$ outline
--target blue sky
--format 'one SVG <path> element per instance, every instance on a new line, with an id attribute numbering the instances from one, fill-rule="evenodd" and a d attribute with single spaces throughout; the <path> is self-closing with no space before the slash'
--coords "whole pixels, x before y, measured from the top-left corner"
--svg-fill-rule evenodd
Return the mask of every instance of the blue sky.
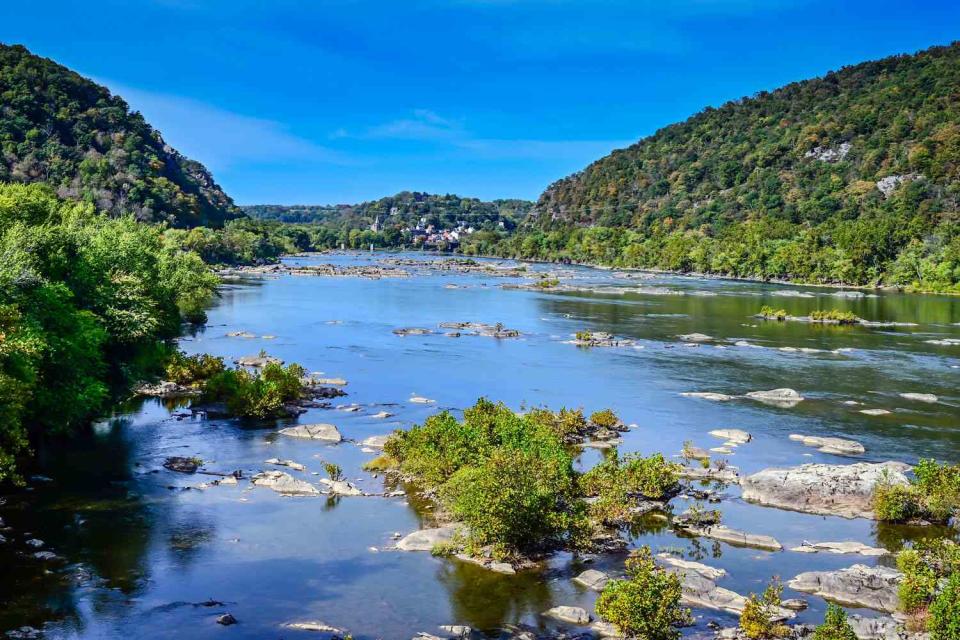
<path id="1" fill-rule="evenodd" d="M 379 0 L 111 0 L 19 2 L 0 2 L 0 42 L 23 44 L 106 85 L 127 99 L 180 151 L 207 164 L 237 203 L 341 203 L 376 198 L 405 189 L 476 196 L 536 198 L 545 186 L 597 158 L 709 106 L 861 61 L 960 40 L 960 2 L 753 0 Z"/>

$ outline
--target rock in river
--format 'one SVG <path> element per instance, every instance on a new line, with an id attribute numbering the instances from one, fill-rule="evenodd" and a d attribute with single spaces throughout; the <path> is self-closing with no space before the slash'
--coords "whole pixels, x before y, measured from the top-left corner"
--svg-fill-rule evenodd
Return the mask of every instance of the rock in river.
<path id="1" fill-rule="evenodd" d="M 609 576 L 601 571 L 593 569 L 589 569 L 584 571 L 574 578 L 573 581 L 589 589 L 596 591 L 602 591 L 609 580 Z"/>
<path id="2" fill-rule="evenodd" d="M 431 551 L 437 543 L 449 542 L 463 526 L 459 524 L 452 524 L 441 527 L 419 530 L 407 535 L 397 542 L 396 548 L 403 551 Z"/>
<path id="3" fill-rule="evenodd" d="M 717 429 L 709 432 L 710 435 L 724 440 L 728 442 L 739 444 L 744 444 L 750 442 L 752 438 L 751 434 L 745 431 L 738 429 Z"/>
<path id="4" fill-rule="evenodd" d="M 824 552 L 836 554 L 857 554 L 865 556 L 883 556 L 889 553 L 886 549 L 869 546 L 859 542 L 853 541 L 812 543 L 804 541 L 799 547 L 792 548 L 790 551 L 806 553 L 813 553 Z"/>
<path id="5" fill-rule="evenodd" d="M 391 436 L 391 434 L 370 436 L 362 441 L 362 446 L 374 448 L 382 449 L 387 441 Z"/>
<path id="6" fill-rule="evenodd" d="M 280 434 L 292 437 L 307 439 L 321 440 L 336 443 L 342 441 L 342 436 L 338 430 L 333 424 L 318 424 L 298 425 L 293 427 L 289 427 L 279 430 Z"/>
<path id="7" fill-rule="evenodd" d="M 900 393 L 899 396 L 905 399 L 928 403 L 936 403 L 940 400 L 935 394 L 925 393 L 917 393 L 910 392 L 906 393 Z"/>
<path id="8" fill-rule="evenodd" d="M 289 474 L 281 471 L 266 471 L 255 475 L 251 479 L 252 483 L 256 486 L 266 487 L 284 495 L 299 496 L 305 496 L 320 495 L 319 489 L 308 482 L 295 478 Z"/>
<path id="9" fill-rule="evenodd" d="M 840 465 L 810 464 L 786 468 L 769 468 L 741 479 L 743 499 L 764 505 L 805 512 L 828 515 L 837 515 L 849 518 L 860 517 L 873 518 L 872 499 L 875 486 L 885 476 L 890 483 L 905 485 L 910 484 L 903 472 L 909 469 L 908 465 L 896 461 L 876 464 L 868 463 Z"/>
<path id="10" fill-rule="evenodd" d="M 774 390 L 748 392 L 745 397 L 770 405 L 788 408 L 792 407 L 805 399 L 796 391 L 789 388 L 779 388 Z"/>
<path id="11" fill-rule="evenodd" d="M 269 355 L 257 355 L 255 356 L 245 356 L 235 359 L 234 362 L 240 366 L 258 368 L 262 368 L 269 364 L 283 364 L 283 360 Z"/>
<path id="12" fill-rule="evenodd" d="M 716 568 L 698 562 L 690 561 L 678 558 L 668 553 L 659 553 L 656 557 L 660 563 L 679 571 L 692 571 L 701 575 L 710 580 L 716 580 L 725 577 L 728 573 L 723 569 Z"/>
<path id="13" fill-rule="evenodd" d="M 816 447 L 820 452 L 841 455 L 859 455 L 864 453 L 865 449 L 863 445 L 857 441 L 834 437 L 825 437 L 811 436 L 799 434 L 790 434 L 789 440 L 800 442 L 805 446 Z"/>
<path id="14" fill-rule="evenodd" d="M 864 607 L 889 613 L 896 611 L 899 602 L 898 590 L 903 574 L 891 568 L 880 566 L 871 567 L 858 564 L 845 569 L 834 571 L 814 571 L 802 573 L 787 583 L 790 588 L 815 595 L 847 605 Z"/>
<path id="15" fill-rule="evenodd" d="M 556 606 L 544 612 L 543 615 L 549 617 L 576 625 L 587 625 L 590 621 L 590 616 L 584 608 L 569 606 Z"/>
<path id="16" fill-rule="evenodd" d="M 200 463 L 199 459 L 195 458 L 190 458 L 178 456 L 173 456 L 166 459 L 163 464 L 166 469 L 177 472 L 192 474 L 196 472 Z"/>
<path id="17" fill-rule="evenodd" d="M 360 496 L 364 493 L 357 487 L 349 482 L 341 480 L 334 480 L 323 478 L 319 481 L 328 488 L 331 495 L 350 496 Z"/>
<path id="18" fill-rule="evenodd" d="M 698 398 L 713 401 L 723 402 L 734 399 L 734 396 L 721 393 L 709 392 L 684 392 L 679 395 L 685 397 Z"/>
<path id="19" fill-rule="evenodd" d="M 752 534 L 732 529 L 723 525 L 715 525 L 706 527 L 688 526 L 683 529 L 693 535 L 720 540 L 734 545 L 750 547 L 773 551 L 779 551 L 783 548 L 780 542 L 771 536 Z"/>

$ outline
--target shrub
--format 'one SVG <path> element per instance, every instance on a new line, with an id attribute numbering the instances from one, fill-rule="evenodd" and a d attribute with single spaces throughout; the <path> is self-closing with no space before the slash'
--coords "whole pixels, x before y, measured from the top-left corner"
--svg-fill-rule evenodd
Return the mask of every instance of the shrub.
<path id="1" fill-rule="evenodd" d="M 614 524 L 629 518 L 631 508 L 641 499 L 661 500 L 669 496 L 676 490 L 679 476 L 679 465 L 667 462 L 660 453 L 644 458 L 632 453 L 622 459 L 615 453 L 580 477 L 580 487 L 583 494 L 598 498 L 590 507 L 591 515 L 600 522 Z"/>
<path id="2" fill-rule="evenodd" d="M 769 306 L 766 305 L 761 307 L 759 315 L 767 319 L 774 319 L 778 321 L 784 321 L 788 315 L 785 309 L 780 309 L 776 310 Z"/>
<path id="3" fill-rule="evenodd" d="M 330 479 L 335 482 L 343 480 L 343 473 L 342 468 L 338 464 L 327 462 L 324 463 L 324 468 Z"/>
<path id="4" fill-rule="evenodd" d="M 960 572 L 960 545 L 949 540 L 918 541 L 912 548 L 902 550 L 897 557 L 897 567 L 904 575 L 898 590 L 901 610 L 907 613 L 922 611 L 933 601 L 940 581 L 946 577 Z"/>
<path id="5" fill-rule="evenodd" d="M 582 531 L 583 505 L 576 495 L 571 453 L 542 414 L 519 416 L 504 405 L 481 399 L 465 412 L 461 422 L 447 412 L 438 414 L 405 432 L 398 432 L 385 443 L 385 454 L 396 461 L 400 471 L 413 477 L 428 488 L 435 489 L 444 507 L 470 527 L 470 537 L 466 542 L 472 549 L 491 544 L 497 554 L 503 556 L 515 552 L 535 552 L 573 541 Z"/>
<path id="6" fill-rule="evenodd" d="M 890 483 L 883 479 L 875 486 L 872 502 L 872 506 L 875 516 L 878 520 L 890 522 L 904 522 L 914 517 L 918 507 L 914 487 Z"/>
<path id="7" fill-rule="evenodd" d="M 857 640 L 857 637 L 847 620 L 847 615 L 843 608 L 829 602 L 826 612 L 824 622 L 816 627 L 813 636 L 813 640 Z"/>
<path id="8" fill-rule="evenodd" d="M 615 625 L 622 634 L 647 640 L 675 640 L 681 636 L 677 627 L 690 622 L 690 611 L 680 606 L 681 584 L 679 576 L 667 572 L 655 564 L 649 547 L 645 546 L 626 562 L 627 580 L 610 580 L 596 601 L 596 613 L 605 620 Z"/>
<path id="9" fill-rule="evenodd" d="M 593 337 L 591 332 L 587 330 L 583 330 L 585 331 L 580 331 L 576 332 L 575 337 L 577 341 L 582 342 L 588 342 L 592 341 Z"/>
<path id="10" fill-rule="evenodd" d="M 251 373 L 243 369 L 227 369 L 211 378 L 204 387 L 202 399 L 206 401 L 220 401 L 225 403 L 229 412 L 239 417 L 261 419 L 281 417 L 286 413 L 284 404 L 298 400 L 303 392 L 302 378 L 305 373 L 303 368 L 295 364 L 284 367 L 277 363 L 269 363 L 258 373 Z"/>
<path id="11" fill-rule="evenodd" d="M 780 606 L 783 587 L 776 577 L 767 588 L 762 596 L 755 594 L 750 594 L 740 618 L 740 628 L 746 636 L 752 640 L 768 640 L 785 636 L 789 633 L 789 627 L 775 620 Z"/>
<path id="12" fill-rule="evenodd" d="M 941 464 L 932 459 L 921 459 L 914 470 L 914 479 L 909 486 L 897 485 L 884 478 L 878 483 L 873 496 L 873 506 L 876 517 L 880 520 L 894 522 L 904 522 L 915 518 L 919 518 L 942 523 L 948 522 L 960 506 L 960 465 Z"/>
<path id="13" fill-rule="evenodd" d="M 960 572 L 951 575 L 942 591 L 937 596 L 930 607 L 930 615 L 929 628 L 931 635 L 931 640 L 960 640 Z"/>
<path id="14" fill-rule="evenodd" d="M 201 386 L 209 379 L 225 371 L 226 367 L 222 358 L 206 354 L 188 356 L 182 352 L 176 351 L 171 356 L 166 366 L 165 379 L 179 384 L 189 386 Z"/>
<path id="15" fill-rule="evenodd" d="M 834 310 L 815 310 L 810 313 L 810 320 L 820 322 L 837 322 L 840 324 L 854 324 L 860 320 L 853 312 Z"/>
<path id="16" fill-rule="evenodd" d="M 549 429 L 562 440 L 567 443 L 581 442 L 588 429 L 588 424 L 581 408 L 575 410 L 563 408 L 558 412 L 554 412 L 543 408 L 531 410 L 528 414 L 528 419 Z"/>
<path id="17" fill-rule="evenodd" d="M 612 429 L 621 424 L 621 421 L 617 415 L 610 409 L 604 409 L 593 413 L 590 417 L 590 422 L 597 427 L 602 428 Z"/>

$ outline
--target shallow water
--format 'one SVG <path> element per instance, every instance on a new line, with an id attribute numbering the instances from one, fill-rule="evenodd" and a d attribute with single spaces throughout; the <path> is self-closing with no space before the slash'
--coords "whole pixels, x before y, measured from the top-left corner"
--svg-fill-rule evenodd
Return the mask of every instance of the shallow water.
<path id="1" fill-rule="evenodd" d="M 317 620 L 350 630 L 356 638 L 408 638 L 443 624 L 467 624 L 483 630 L 520 622 L 551 629 L 539 613 L 558 603 L 591 607 L 596 595 L 570 582 L 586 565 L 560 554 L 539 571 L 504 577 L 458 561 L 390 551 L 393 532 L 407 533 L 429 522 L 429 512 L 403 498 L 288 498 L 247 484 L 186 490 L 214 478 L 168 472 L 160 464 L 169 455 L 200 456 L 209 469 L 254 474 L 272 457 L 303 462 L 309 481 L 326 460 L 342 465 L 346 476 L 368 491 L 382 491 L 382 482 L 359 469 L 373 455 L 348 442 L 333 446 L 277 436 L 279 425 L 329 421 L 354 441 L 408 426 L 443 408 L 462 410 L 484 395 L 517 409 L 539 405 L 613 409 L 635 428 L 625 435 L 621 451 L 678 453 L 686 440 L 706 448 L 722 444 L 707 432 L 724 426 L 746 429 L 755 439 L 727 457 L 746 473 L 773 465 L 849 461 L 788 441 L 789 433 L 847 436 L 865 444 L 864 460 L 960 459 L 960 347 L 925 342 L 960 337 L 960 298 L 885 294 L 846 298 L 831 290 L 569 268 L 562 269 L 563 284 L 618 288 L 608 292 L 555 293 L 500 288 L 526 279 L 416 269 L 412 278 L 378 280 L 297 276 L 252 278 L 226 285 L 205 329 L 181 340 L 183 350 L 233 357 L 266 351 L 310 370 L 350 380 L 343 403 L 360 403 L 361 412 L 313 409 L 296 420 L 253 426 L 226 420 L 203 420 L 154 400 L 127 405 L 88 438 L 41 454 L 36 472 L 52 479 L 6 497 L 0 515 L 13 530 L 0 548 L 0 629 L 45 625 L 47 638 L 171 637 L 312 637 L 281 627 L 286 622 Z M 878 562 L 858 556 L 766 552 L 680 537 L 654 520 L 636 530 L 631 544 L 673 549 L 731 573 L 718 584 L 742 593 L 760 591 L 773 574 L 788 579 L 802 571 Z M 787 548 L 810 541 L 857 540 L 895 550 L 908 538 L 944 532 L 877 525 L 870 521 L 817 516 L 745 504 L 734 486 L 720 507 L 727 526 L 776 536 Z M 764 304 L 801 316 L 816 308 L 850 310 L 867 320 L 917 323 L 908 327 L 847 327 L 759 321 L 752 317 Z M 398 337 L 392 329 L 411 326 L 432 328 L 444 321 L 500 322 L 523 333 L 520 339 L 435 335 Z M 778 408 L 743 399 L 720 403 L 680 396 L 690 390 L 734 394 L 790 386 L 807 398 L 794 408 Z M 573 333 L 586 328 L 637 340 L 635 347 L 582 349 L 568 343 Z M 18 555 L 28 537 L 40 538 L 64 560 L 45 564 Z M 290 259 L 291 263 L 366 263 L 383 255 L 341 254 Z M 710 619 L 733 625 L 733 616 L 698 609 L 698 630 Z M 935 405 L 902 399 L 900 392 L 934 393 L 941 398 Z M 697 347 L 684 346 L 678 334 L 706 333 L 715 338 Z M 809 596 L 812 606 L 798 621 L 820 621 L 825 603 Z M 592 566 L 619 571 L 623 556 L 598 557 Z M 214 619 L 229 610 L 240 624 L 222 628 Z M 601 456 L 588 448 L 578 463 L 587 468 Z M 436 405 L 410 404 L 412 394 L 435 399 Z M 889 415 L 871 417 L 858 411 L 869 408 L 889 409 Z M 241 330 L 276 339 L 226 337 Z M 369 417 L 385 409 L 397 415 L 386 421 Z M 783 347 L 819 349 L 813 353 L 782 351 Z M 530 265 L 531 272 L 556 270 L 547 265 Z"/>

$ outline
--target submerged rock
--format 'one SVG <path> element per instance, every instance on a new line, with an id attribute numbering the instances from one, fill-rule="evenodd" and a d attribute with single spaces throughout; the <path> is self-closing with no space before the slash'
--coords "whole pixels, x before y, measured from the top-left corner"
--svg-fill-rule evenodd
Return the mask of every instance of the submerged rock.
<path id="1" fill-rule="evenodd" d="M 685 397 L 698 398 L 712 401 L 723 402 L 733 400 L 734 396 L 721 393 L 709 392 L 684 392 L 679 395 Z"/>
<path id="2" fill-rule="evenodd" d="M 581 626 L 589 624 L 591 618 L 585 609 L 579 607 L 567 606 L 556 606 L 542 613 L 544 616 Z"/>
<path id="3" fill-rule="evenodd" d="M 860 564 L 834 571 L 814 571 L 801 573 L 787 583 L 790 588 L 815 595 L 847 605 L 864 607 L 889 613 L 895 612 L 899 603 L 898 589 L 903 577 L 901 573 L 891 568 L 880 566 L 871 567 Z"/>
<path id="4" fill-rule="evenodd" d="M 462 530 L 462 525 L 456 523 L 440 527 L 424 529 L 411 533 L 399 540 L 396 545 L 396 548 L 402 551 L 431 551 L 437 544 L 441 543 L 450 542 L 458 532 Z"/>
<path id="5" fill-rule="evenodd" d="M 806 553 L 811 553 L 826 552 L 836 554 L 857 554 L 865 556 L 882 556 L 890 553 L 885 549 L 872 547 L 859 542 L 852 541 L 811 543 L 806 541 L 798 547 L 792 548 L 790 551 Z"/>
<path id="6" fill-rule="evenodd" d="M 834 437 L 827 437 L 811 436 L 799 434 L 790 434 L 789 440 L 800 442 L 805 446 L 816 447 L 820 452 L 841 455 L 859 455 L 864 453 L 865 449 L 863 445 L 857 441 Z"/>
<path id="7" fill-rule="evenodd" d="M 406 328 L 401 328 L 393 330 L 393 333 L 399 336 L 424 335 L 430 335 L 434 333 L 431 329 L 418 327 L 410 327 Z"/>
<path id="8" fill-rule="evenodd" d="M 849 518 L 860 517 L 873 518 L 872 497 L 877 483 L 883 478 L 892 483 L 906 486 L 910 483 L 903 472 L 911 467 L 902 463 L 887 462 L 878 464 L 864 463 L 840 465 L 810 464 L 787 468 L 769 468 L 742 479 L 743 499 L 764 505 L 811 513 L 842 516 Z"/>
<path id="9" fill-rule="evenodd" d="M 775 406 L 789 408 L 794 406 L 805 399 L 796 391 L 789 388 L 780 388 L 772 390 L 747 392 L 744 397 Z"/>
<path id="10" fill-rule="evenodd" d="M 684 531 L 694 535 L 723 541 L 733 545 L 750 547 L 773 551 L 779 551 L 783 549 L 782 544 L 774 538 L 766 535 L 752 534 L 733 529 L 723 525 L 714 525 L 705 527 L 693 526 L 683 526 Z"/>
<path id="11" fill-rule="evenodd" d="M 937 395 L 929 393 L 918 393 L 909 392 L 905 393 L 900 393 L 899 396 L 905 399 L 928 403 L 936 403 L 940 400 Z"/>
<path id="12" fill-rule="evenodd" d="M 319 489 L 310 483 L 303 480 L 297 479 L 285 472 L 279 471 L 265 471 L 253 476 L 251 480 L 252 485 L 269 488 L 284 495 L 297 496 L 311 496 L 320 494 Z"/>
<path id="13" fill-rule="evenodd" d="M 593 569 L 589 569 L 584 571 L 574 578 L 573 581 L 589 589 L 596 591 L 602 591 L 610 579 L 606 573 Z"/>
<path id="14" fill-rule="evenodd" d="M 181 473 L 194 474 L 199 467 L 200 461 L 196 458 L 190 458 L 178 456 L 167 457 L 163 464 L 163 467 L 169 470 Z"/>
<path id="15" fill-rule="evenodd" d="M 320 440 L 337 443 L 342 441 L 342 435 L 334 425 L 320 423 L 316 424 L 299 425 L 292 427 L 288 427 L 280 430 L 279 433 L 286 436 L 307 439 Z"/>
<path id="16" fill-rule="evenodd" d="M 272 458 L 265 461 L 265 464 L 270 464 L 287 467 L 293 469 L 297 471 L 305 471 L 306 469 L 305 465 L 296 462 L 292 460 L 281 460 L 277 458 Z"/>

